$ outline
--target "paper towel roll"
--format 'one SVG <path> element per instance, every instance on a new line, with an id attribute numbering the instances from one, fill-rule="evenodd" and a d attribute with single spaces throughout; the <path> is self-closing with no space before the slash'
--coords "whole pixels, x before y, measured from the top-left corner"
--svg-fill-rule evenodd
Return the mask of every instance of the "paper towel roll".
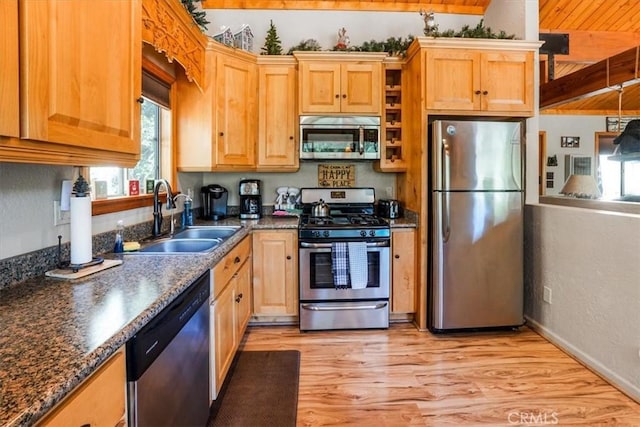
<path id="1" fill-rule="evenodd" d="M 71 264 L 83 264 L 92 261 L 92 230 L 91 223 L 92 219 L 91 212 L 91 197 L 72 197 L 70 199 L 70 240 Z"/>

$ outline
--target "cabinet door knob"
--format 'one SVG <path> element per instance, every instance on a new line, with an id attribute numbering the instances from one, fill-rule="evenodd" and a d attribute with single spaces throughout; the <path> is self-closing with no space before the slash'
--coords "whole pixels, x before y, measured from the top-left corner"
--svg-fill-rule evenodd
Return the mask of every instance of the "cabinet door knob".
<path id="1" fill-rule="evenodd" d="M 483 91 L 482 94 L 484 95 L 488 95 L 488 91 Z"/>
<path id="2" fill-rule="evenodd" d="M 399 259 L 400 257 L 397 253 L 394 257 L 395 259 Z"/>
<path id="3" fill-rule="evenodd" d="M 136 102 L 140 104 L 143 104 L 144 102 L 144 98 L 142 97 L 140 97 L 136 99 Z"/>
<path id="4" fill-rule="evenodd" d="M 240 262 L 240 257 L 236 256 L 234 259 L 234 264 L 236 264 Z"/>
<path id="5" fill-rule="evenodd" d="M 289 140 L 293 140 L 294 138 L 295 137 L 291 136 L 290 135 Z"/>
<path id="6" fill-rule="evenodd" d="M 344 93 L 342 96 L 343 99 L 346 99 L 347 97 L 346 93 L 345 95 Z"/>
<path id="7" fill-rule="evenodd" d="M 221 137 L 225 136 L 224 135 L 224 132 L 220 132 L 219 135 Z"/>
<path id="8" fill-rule="evenodd" d="M 291 260 L 292 259 L 291 255 L 287 255 L 286 258 L 287 260 Z"/>
<path id="9" fill-rule="evenodd" d="M 481 91 L 480 90 L 476 90 L 474 93 L 477 95 L 480 95 L 481 93 Z"/>
<path id="10" fill-rule="evenodd" d="M 236 303 L 240 303 L 241 299 L 241 297 L 239 296 L 235 299 Z"/>
<path id="11" fill-rule="evenodd" d="M 339 94 L 336 94 L 335 97 L 337 99 L 339 99 Z"/>

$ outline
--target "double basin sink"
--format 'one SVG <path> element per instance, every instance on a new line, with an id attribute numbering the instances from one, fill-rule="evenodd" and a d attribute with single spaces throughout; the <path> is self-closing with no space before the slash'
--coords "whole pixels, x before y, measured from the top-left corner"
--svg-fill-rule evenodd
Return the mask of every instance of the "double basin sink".
<path id="1" fill-rule="evenodd" d="M 138 252 L 132 252 L 130 253 L 149 254 L 208 253 L 215 249 L 239 230 L 242 226 L 192 226 L 178 232 L 171 237 L 162 239 L 143 246 Z"/>

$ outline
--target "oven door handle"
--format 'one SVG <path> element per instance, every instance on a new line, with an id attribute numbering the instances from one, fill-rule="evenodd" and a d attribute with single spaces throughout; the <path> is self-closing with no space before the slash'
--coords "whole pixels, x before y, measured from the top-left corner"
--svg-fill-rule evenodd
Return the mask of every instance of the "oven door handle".
<path id="1" fill-rule="evenodd" d="M 317 243 L 299 242 L 300 246 L 304 248 L 331 248 L 333 244 L 329 243 Z M 367 247 L 389 247 L 389 243 L 388 241 L 385 241 L 381 242 L 367 242 Z"/>
<path id="2" fill-rule="evenodd" d="M 342 305 L 340 306 L 320 306 L 312 304 L 303 304 L 300 306 L 304 309 L 312 311 L 334 311 L 357 310 L 376 310 L 384 308 L 389 304 L 386 302 L 380 302 L 382 303 L 371 304 L 373 305 L 351 306 Z"/>

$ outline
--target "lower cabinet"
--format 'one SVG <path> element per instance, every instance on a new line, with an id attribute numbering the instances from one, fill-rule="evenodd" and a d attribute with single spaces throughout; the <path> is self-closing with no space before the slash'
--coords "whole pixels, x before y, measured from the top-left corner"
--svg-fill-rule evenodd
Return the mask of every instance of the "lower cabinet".
<path id="1" fill-rule="evenodd" d="M 109 427 L 126 425 L 126 366 L 124 349 L 120 349 L 74 391 L 38 423 L 38 426 L 58 426 L 62 427 L 75 426 Z"/>
<path id="2" fill-rule="evenodd" d="M 416 309 L 416 286 L 415 273 L 416 257 L 415 242 L 416 234 L 414 229 L 410 228 L 405 228 L 401 229 L 392 229 L 391 267 L 392 277 L 391 313 L 415 313 Z"/>
<path id="3" fill-rule="evenodd" d="M 251 312 L 251 237 L 246 237 L 219 262 L 213 269 L 210 321 L 211 345 L 211 399 L 216 399 L 244 334 Z"/>
<path id="4" fill-rule="evenodd" d="M 289 320 L 298 314 L 298 287 L 297 230 L 284 230 L 253 230 L 253 314 L 255 319 L 269 322 L 276 321 L 278 317 Z"/>

